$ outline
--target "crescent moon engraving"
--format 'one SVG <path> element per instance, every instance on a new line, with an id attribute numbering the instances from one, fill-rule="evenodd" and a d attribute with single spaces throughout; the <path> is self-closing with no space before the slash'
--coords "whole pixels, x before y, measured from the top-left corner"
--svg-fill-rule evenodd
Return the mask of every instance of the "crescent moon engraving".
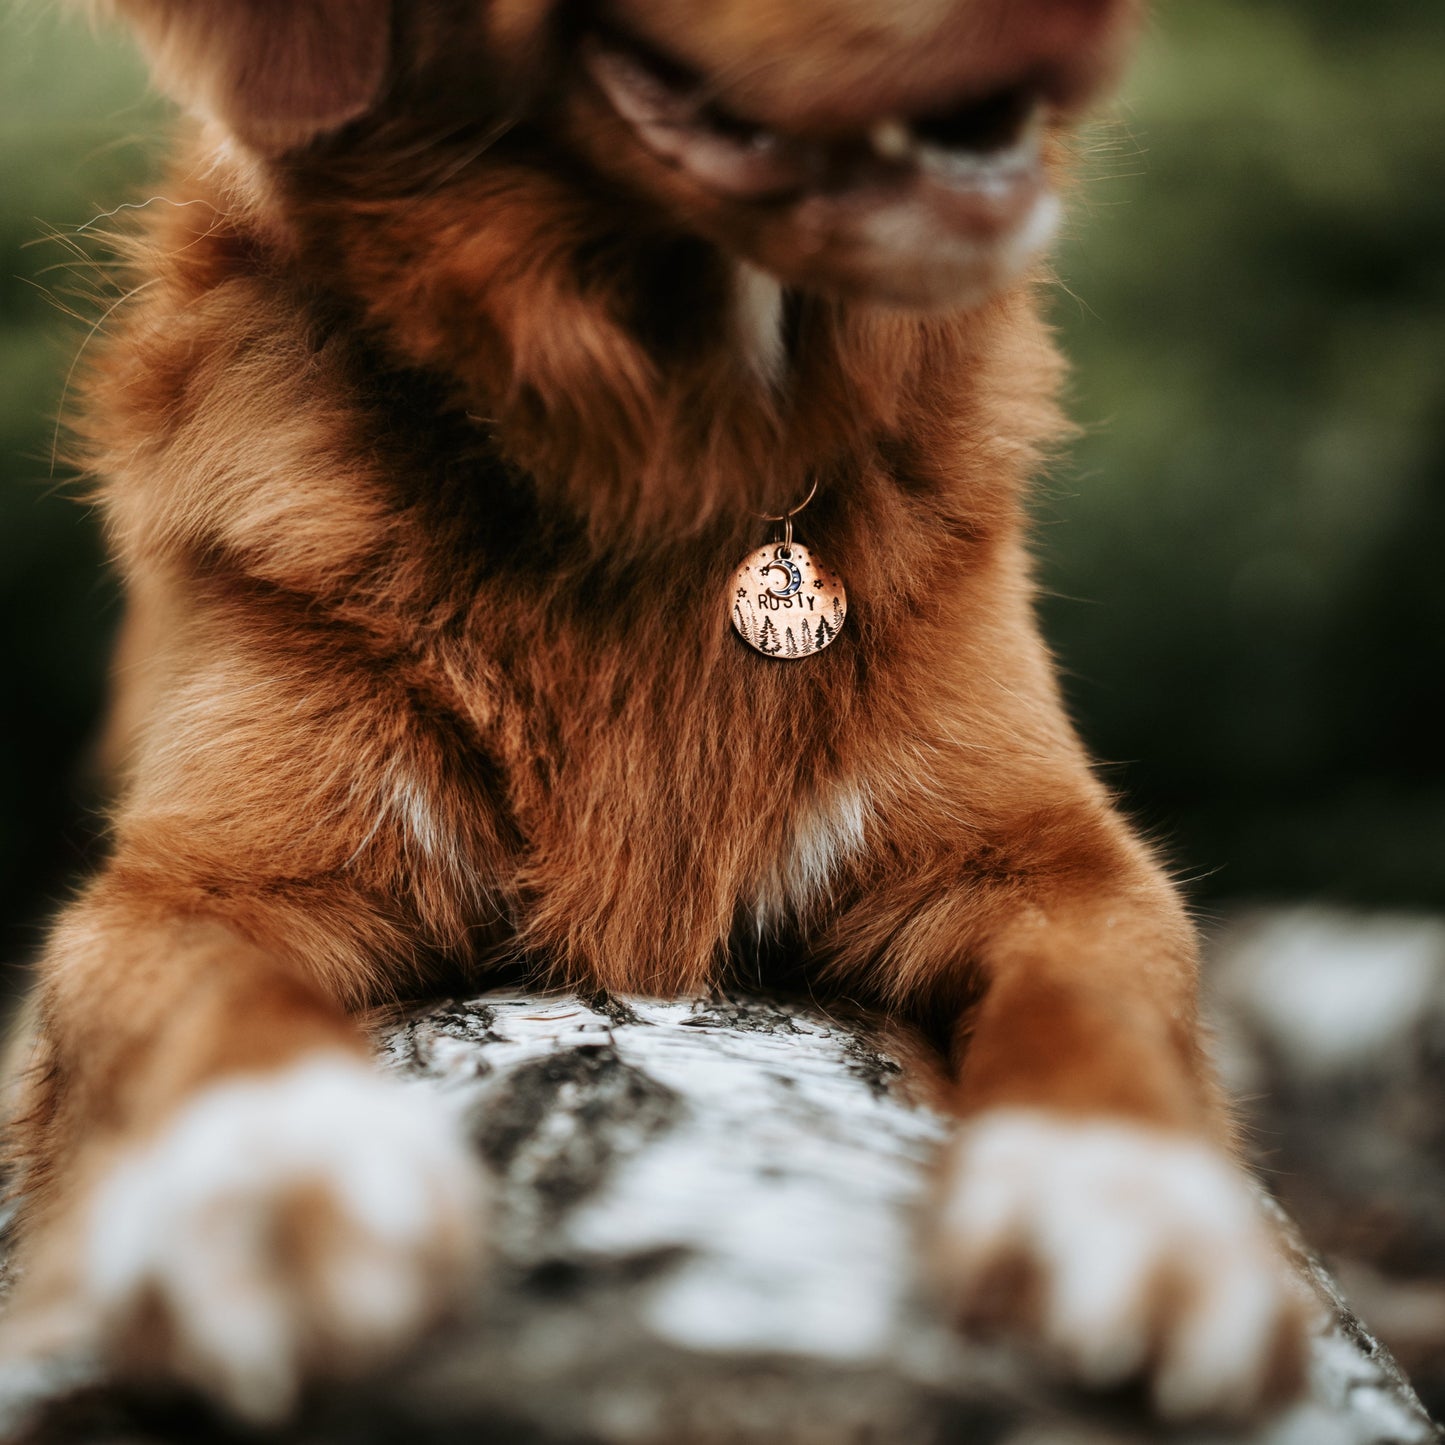
<path id="1" fill-rule="evenodd" d="M 801 589 L 803 578 L 799 568 L 791 559 L 775 558 L 759 570 L 764 581 L 770 571 L 781 571 L 787 581 L 782 588 L 775 586 L 767 587 L 768 595 L 778 599 L 785 599 L 794 595 Z"/>

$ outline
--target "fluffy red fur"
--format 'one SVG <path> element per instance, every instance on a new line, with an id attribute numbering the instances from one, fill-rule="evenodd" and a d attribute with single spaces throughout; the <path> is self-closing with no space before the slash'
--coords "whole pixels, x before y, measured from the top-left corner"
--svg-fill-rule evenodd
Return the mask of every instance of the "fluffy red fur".
<path id="1" fill-rule="evenodd" d="M 930 278 L 904 310 L 851 213 L 835 227 L 823 193 L 789 203 L 720 197 L 647 150 L 586 76 L 577 16 L 535 1 L 292 4 L 128 0 L 162 76 L 212 119 L 184 147 L 135 247 L 136 284 L 90 374 L 80 429 L 131 603 L 111 748 L 122 769 L 109 862 L 63 915 L 41 964 L 11 1124 L 33 1292 L 63 1291 L 92 1182 L 217 1079 L 281 1069 L 317 1049 L 362 1052 L 358 1010 L 521 960 L 540 984 L 694 994 L 735 973 L 845 993 L 926 1029 L 949 1053 L 959 1116 L 1002 1110 L 1118 1120 L 1228 1148 L 1229 1127 L 1198 1039 L 1194 934 L 1175 891 L 1096 778 L 1066 718 L 1033 615 L 1024 502 L 1027 481 L 1065 431 L 1054 402 L 1061 372 L 1030 269 L 949 299 Z M 1099 0 L 931 0 L 927 3 L 627 0 L 607 20 L 705 75 L 738 113 L 831 146 L 873 117 L 1045 73 L 1063 111 L 1098 90 L 1133 28 L 1133 6 Z M 755 515 L 795 501 L 819 482 L 799 534 L 845 576 L 851 614 L 831 649 L 792 664 L 752 654 L 727 627 L 729 577 L 763 533 Z M 763 375 L 739 320 L 739 268 L 779 278 L 781 376 Z M 1299 1318 L 1281 1304 L 1264 1368 L 1242 1407 L 1280 1388 Z M 1148 1308 L 1161 1337 L 1188 1301 Z"/>

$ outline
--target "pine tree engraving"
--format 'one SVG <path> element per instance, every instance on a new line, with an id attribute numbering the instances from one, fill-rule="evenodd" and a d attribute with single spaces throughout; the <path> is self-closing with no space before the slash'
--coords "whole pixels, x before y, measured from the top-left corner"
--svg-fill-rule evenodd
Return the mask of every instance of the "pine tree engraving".
<path id="1" fill-rule="evenodd" d="M 782 645 L 775 627 L 771 618 L 765 618 L 757 644 L 759 650 L 770 655 L 777 655 L 781 650 Z"/>
<path id="2" fill-rule="evenodd" d="M 734 609 L 734 619 L 735 625 L 741 636 L 751 645 L 755 645 L 755 630 L 751 616 L 743 610 L 741 603 L 736 603 Z"/>

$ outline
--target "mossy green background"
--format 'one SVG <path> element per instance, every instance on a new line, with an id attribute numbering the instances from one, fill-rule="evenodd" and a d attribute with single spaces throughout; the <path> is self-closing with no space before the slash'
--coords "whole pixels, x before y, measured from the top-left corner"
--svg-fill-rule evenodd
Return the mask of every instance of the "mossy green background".
<path id="1" fill-rule="evenodd" d="M 1445 7 L 1436 0 L 1165 0 L 1116 117 L 1084 140 L 1087 173 L 1061 253 L 1057 318 L 1076 366 L 1070 405 L 1086 434 L 1040 489 L 1038 551 L 1049 594 L 1043 610 L 1081 727 L 1136 816 L 1163 842 L 1204 905 L 1258 896 L 1324 896 L 1370 904 L 1445 906 L 1445 574 Z M 84 756 L 102 702 L 105 652 L 118 613 L 91 516 L 51 463 L 53 423 L 69 367 L 98 312 L 93 279 L 71 269 L 70 231 L 148 192 L 165 113 L 122 40 L 30 0 L 0 14 L 0 673 L 0 959 L 16 964 L 33 951 L 39 921 L 72 883 L 94 829 Z"/>

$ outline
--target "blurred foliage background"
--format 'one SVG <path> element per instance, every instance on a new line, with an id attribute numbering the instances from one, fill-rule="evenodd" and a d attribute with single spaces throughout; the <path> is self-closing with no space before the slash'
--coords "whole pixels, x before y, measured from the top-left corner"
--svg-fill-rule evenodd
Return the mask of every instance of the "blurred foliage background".
<path id="1" fill-rule="evenodd" d="M 1077 366 L 1072 407 L 1087 434 L 1041 490 L 1039 544 L 1047 618 L 1082 728 L 1136 814 L 1167 846 L 1201 902 L 1314 895 L 1367 904 L 1445 905 L 1445 577 L 1445 6 L 1432 0 L 1165 0 L 1118 117 L 1087 138 L 1084 187 L 1060 259 L 1059 322 Z M 85 752 L 103 699 L 105 655 L 118 610 L 91 518 L 50 458 L 67 371 L 99 309 L 73 300 L 68 233 L 148 191 L 165 116 L 125 44 L 32 1 L 0 14 L 0 645 L 0 958 L 13 965 L 34 951 L 39 922 L 70 885 L 94 828 Z"/>

